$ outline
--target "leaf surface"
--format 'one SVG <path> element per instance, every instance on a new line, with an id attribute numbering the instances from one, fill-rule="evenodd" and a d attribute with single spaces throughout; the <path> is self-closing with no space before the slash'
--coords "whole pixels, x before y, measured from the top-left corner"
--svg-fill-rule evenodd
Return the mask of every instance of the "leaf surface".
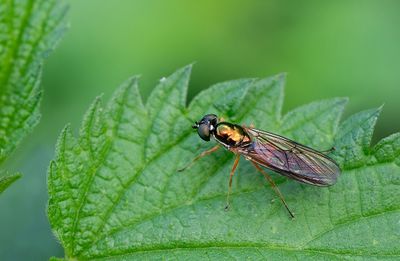
<path id="1" fill-rule="evenodd" d="M 16 174 L 12 175 L 4 175 L 0 177 L 0 194 L 10 185 L 18 179 L 20 178 L 20 174 Z"/>
<path id="2" fill-rule="evenodd" d="M 279 75 L 264 79 L 244 79 L 217 84 L 202 92 L 186 107 L 185 101 L 191 66 L 179 70 L 159 84 L 144 105 L 138 90 L 137 78 L 132 78 L 118 88 L 110 102 L 104 107 L 98 98 L 92 105 L 84 118 L 79 136 L 75 138 L 68 125 L 60 136 L 55 160 L 50 164 L 48 181 L 49 199 L 48 214 L 52 228 L 64 247 L 66 259 L 93 259 L 117 260 L 138 259 L 301 259 L 329 260 L 358 259 L 398 259 L 400 254 L 400 200 L 400 171 L 399 167 L 400 135 L 395 134 L 382 140 L 371 148 L 370 141 L 380 109 L 365 111 L 352 116 L 339 125 L 339 120 L 347 100 L 338 98 L 315 102 L 298 108 L 282 116 L 281 112 L 285 75 Z M 200 160 L 190 169 L 182 173 L 176 171 L 202 151 L 213 146 L 214 142 L 204 143 L 190 127 L 206 113 L 215 113 L 228 121 L 237 122 L 278 133 L 320 150 L 325 150 L 334 145 L 336 149 L 331 155 L 342 165 L 343 172 L 336 185 L 326 188 L 304 185 L 277 175 L 272 175 L 296 216 L 294 220 L 290 219 L 287 212 L 263 178 L 247 161 L 241 159 L 233 184 L 232 206 L 229 212 L 224 211 L 229 173 L 234 157 L 230 152 L 222 150 Z"/>
<path id="3" fill-rule="evenodd" d="M 4 162 L 16 148 L 21 141 L 37 124 L 40 118 L 39 105 L 41 98 L 40 80 L 43 60 L 48 55 L 62 35 L 65 26 L 63 22 L 65 7 L 60 1 L 52 0 L 26 0 L 22 1 L 12 0 L 0 0 L 0 165 Z M 11 179 L 4 177 L 5 181 Z"/>

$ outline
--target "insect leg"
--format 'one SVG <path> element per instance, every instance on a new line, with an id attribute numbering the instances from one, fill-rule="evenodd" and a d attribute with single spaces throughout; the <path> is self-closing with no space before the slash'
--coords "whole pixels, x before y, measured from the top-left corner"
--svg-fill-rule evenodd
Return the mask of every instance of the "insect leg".
<path id="1" fill-rule="evenodd" d="M 191 162 L 182 168 L 181 168 L 176 171 L 180 172 L 184 171 L 186 169 L 191 167 L 195 162 L 201 158 L 210 154 L 214 152 L 220 148 L 220 145 L 217 145 L 212 148 L 208 150 L 204 151 L 193 159 Z"/>
<path id="2" fill-rule="evenodd" d="M 289 208 L 283 196 L 278 188 L 272 179 L 257 163 L 253 162 L 252 162 L 254 166 L 255 166 L 258 171 L 260 171 L 270 184 L 273 189 L 280 198 L 282 202 L 292 218 L 294 218 L 294 215 Z"/>
<path id="3" fill-rule="evenodd" d="M 228 190 L 227 199 L 227 205 L 225 206 L 225 210 L 228 210 L 230 205 L 230 203 L 229 198 L 231 193 L 232 187 L 232 179 L 235 171 L 238 165 L 240 158 L 240 154 L 236 154 L 235 160 L 232 168 L 230 174 Z"/>

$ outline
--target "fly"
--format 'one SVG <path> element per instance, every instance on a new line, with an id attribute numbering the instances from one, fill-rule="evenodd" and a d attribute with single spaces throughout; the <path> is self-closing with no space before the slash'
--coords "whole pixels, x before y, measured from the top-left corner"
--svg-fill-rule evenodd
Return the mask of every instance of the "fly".
<path id="1" fill-rule="evenodd" d="M 192 165 L 197 160 L 218 150 L 221 146 L 232 152 L 236 155 L 230 174 L 227 198 L 227 204 L 225 209 L 229 209 L 229 197 L 231 193 L 232 179 L 239 162 L 240 156 L 242 155 L 253 164 L 258 171 L 262 173 L 281 200 L 291 217 L 295 218 L 292 212 L 289 208 L 283 196 L 272 179 L 261 167 L 262 166 L 272 170 L 280 174 L 299 182 L 317 186 L 329 186 L 335 184 L 337 179 L 340 174 L 340 169 L 335 161 L 323 153 L 279 135 L 250 127 L 243 126 L 223 121 L 213 114 L 206 114 L 200 121 L 195 123 L 192 127 L 196 129 L 201 139 L 209 141 L 212 136 L 217 142 L 217 145 L 194 158 L 190 163 L 178 171 L 183 171 Z"/>

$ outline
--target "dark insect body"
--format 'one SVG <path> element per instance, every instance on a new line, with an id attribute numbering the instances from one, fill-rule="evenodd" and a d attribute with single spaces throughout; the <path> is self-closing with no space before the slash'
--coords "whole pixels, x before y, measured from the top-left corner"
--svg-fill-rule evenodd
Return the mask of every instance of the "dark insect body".
<path id="1" fill-rule="evenodd" d="M 197 130 L 198 134 L 203 140 L 209 141 L 212 136 L 219 144 L 208 151 L 205 151 L 198 156 L 188 165 L 179 171 L 181 171 L 191 166 L 196 160 L 217 150 L 221 145 L 236 155 L 236 157 L 230 175 L 226 210 L 229 206 L 229 196 L 231 192 L 232 178 L 239 161 L 240 155 L 243 155 L 247 160 L 251 161 L 258 171 L 260 171 L 269 182 L 282 201 L 291 216 L 294 217 L 293 213 L 289 209 L 281 193 L 271 178 L 260 166 L 261 165 L 285 176 L 303 183 L 319 186 L 329 186 L 335 184 L 338 176 L 340 175 L 340 169 L 333 159 L 330 158 L 325 154 L 286 138 L 275 134 L 250 127 L 242 126 L 219 120 L 217 116 L 213 114 L 207 114 L 200 121 L 195 123 L 192 127 Z"/>

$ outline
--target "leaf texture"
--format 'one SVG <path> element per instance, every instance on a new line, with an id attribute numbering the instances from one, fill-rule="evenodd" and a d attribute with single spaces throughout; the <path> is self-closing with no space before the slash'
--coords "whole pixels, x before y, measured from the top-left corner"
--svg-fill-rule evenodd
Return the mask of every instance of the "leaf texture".
<path id="1" fill-rule="evenodd" d="M 37 124 L 40 118 L 39 105 L 41 98 L 40 80 L 43 60 L 50 52 L 60 38 L 65 27 L 63 20 L 66 9 L 60 1 L 52 0 L 26 0 L 22 1 L 12 0 L 0 0 L 0 7 L 0 164 L 5 161 L 21 141 Z"/>
<path id="2" fill-rule="evenodd" d="M 55 160 L 50 163 L 48 182 L 49 196 L 48 215 L 52 228 L 64 247 L 66 258 L 71 260 L 188 259 L 270 259 L 353 260 L 398 259 L 400 255 L 400 200 L 400 171 L 399 167 L 400 135 L 395 134 L 382 140 L 371 149 L 370 139 L 381 108 L 359 113 L 338 124 L 347 99 L 337 98 L 315 102 L 298 108 L 282 116 L 281 112 L 285 74 L 263 79 L 244 79 L 217 84 L 198 94 L 187 107 L 185 99 L 191 68 L 187 65 L 158 84 L 144 105 L 138 90 L 138 78 L 132 78 L 119 87 L 110 102 L 104 107 L 98 97 L 85 115 L 78 138 L 73 135 L 69 126 L 64 129 L 59 138 Z M 242 159 L 233 183 L 232 207 L 227 213 L 224 209 L 229 171 L 233 162 L 233 155 L 229 152 L 221 150 L 199 161 L 190 169 L 182 173 L 177 170 L 202 151 L 213 146 L 214 142 L 204 143 L 190 127 L 206 113 L 214 113 L 230 121 L 248 125 L 254 124 L 259 128 L 278 133 L 320 150 L 329 149 L 333 144 L 336 149 L 332 155 L 342 166 L 343 172 L 336 185 L 326 188 L 309 186 L 272 174 L 297 218 L 292 220 L 264 179 L 248 162 Z"/>

